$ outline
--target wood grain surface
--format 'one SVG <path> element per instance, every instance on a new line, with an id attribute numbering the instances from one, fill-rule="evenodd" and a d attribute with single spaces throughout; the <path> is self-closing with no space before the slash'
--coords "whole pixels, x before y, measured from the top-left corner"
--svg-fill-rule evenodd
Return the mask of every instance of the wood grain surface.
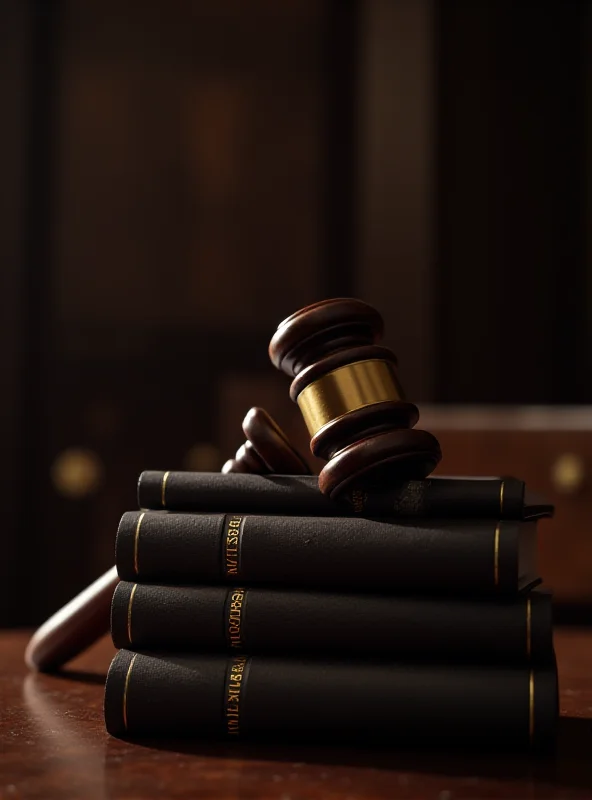
<path id="1" fill-rule="evenodd" d="M 330 746 L 245 745 L 205 742 L 130 744 L 110 738 L 104 730 L 102 710 L 104 676 L 114 651 L 110 642 L 104 639 L 59 675 L 29 674 L 22 660 L 28 633 L 0 633 L 0 799 L 19 798 L 102 800 L 106 798 L 208 798 L 224 800 L 346 800 L 441 800 L 503 798 L 592 798 L 592 631 L 566 630 L 555 633 L 560 673 L 562 719 L 557 754 L 541 758 L 508 755 L 349 749 Z"/>

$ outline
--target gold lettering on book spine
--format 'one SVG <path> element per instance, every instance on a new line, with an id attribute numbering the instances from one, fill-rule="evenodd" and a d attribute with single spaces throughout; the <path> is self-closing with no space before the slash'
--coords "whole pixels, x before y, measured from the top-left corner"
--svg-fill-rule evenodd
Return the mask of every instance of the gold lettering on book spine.
<path id="1" fill-rule="evenodd" d="M 124 685 L 123 700 L 123 705 L 122 712 L 124 728 L 127 732 L 128 728 L 128 699 L 130 680 L 132 670 L 138 654 L 134 654 L 127 671 Z"/>
<path id="2" fill-rule="evenodd" d="M 128 642 L 131 647 L 132 643 L 132 608 L 134 599 L 138 584 L 136 583 L 133 587 L 131 591 L 128 604 L 127 621 L 127 632 Z"/>
<path id="3" fill-rule="evenodd" d="M 224 543 L 224 573 L 226 578 L 239 577 L 240 555 L 240 547 L 242 534 L 244 523 L 244 517 L 237 515 L 232 515 L 225 518 Z"/>
<path id="4" fill-rule="evenodd" d="M 244 703 L 245 687 L 247 677 L 249 657 L 241 654 L 233 657 L 230 661 L 227 673 L 225 692 L 225 709 L 226 729 L 227 735 L 239 736 L 241 731 L 241 724 L 243 720 L 242 708 Z"/>
<path id="5" fill-rule="evenodd" d="M 166 506 L 166 486 L 168 478 L 170 474 L 170 471 L 168 471 L 163 474 L 161 489 L 161 504 L 164 509 Z"/>
<path id="6" fill-rule="evenodd" d="M 145 516 L 145 512 L 142 512 L 139 517 L 137 521 L 134 538 L 134 547 L 133 551 L 134 567 L 135 576 L 139 576 L 139 564 L 138 557 L 139 539 L 140 529 L 143 519 Z"/>
<path id="7" fill-rule="evenodd" d="M 235 588 L 230 591 L 228 597 L 226 605 L 227 614 L 226 623 L 226 629 L 227 643 L 230 648 L 236 649 L 240 649 L 244 646 L 243 627 L 244 610 L 246 593 L 245 589 L 241 588 Z"/>

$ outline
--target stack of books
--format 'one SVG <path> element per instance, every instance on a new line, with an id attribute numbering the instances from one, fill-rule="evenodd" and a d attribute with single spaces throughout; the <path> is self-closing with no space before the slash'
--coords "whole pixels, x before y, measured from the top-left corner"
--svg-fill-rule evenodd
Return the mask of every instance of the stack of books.
<path id="1" fill-rule="evenodd" d="M 538 748 L 553 744 L 558 714 L 557 677 L 552 635 L 551 595 L 541 589 L 536 566 L 537 519 L 552 514 L 552 507 L 526 493 L 524 483 L 513 478 L 435 478 L 355 491 L 338 504 L 319 493 L 316 477 L 149 471 L 139 476 L 139 510 L 123 514 L 117 534 L 116 563 L 120 581 L 113 596 L 111 630 L 118 652 L 110 667 L 104 695 L 107 731 L 120 737 L 295 737 L 421 745 Z"/>

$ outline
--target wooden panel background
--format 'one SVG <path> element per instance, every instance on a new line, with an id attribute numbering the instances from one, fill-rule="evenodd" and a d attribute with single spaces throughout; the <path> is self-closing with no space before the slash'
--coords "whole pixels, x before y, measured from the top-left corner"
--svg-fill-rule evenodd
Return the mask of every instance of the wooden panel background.
<path id="1" fill-rule="evenodd" d="M 0 5 L 0 106 L 3 110 L 0 128 L 0 172 L 2 176 L 0 194 L 0 348 L 2 366 L 0 397 L 0 483 L 2 487 L 4 535 L 0 563 L 0 625 L 13 620 L 18 622 L 22 615 L 15 600 L 21 577 L 22 554 L 19 550 L 20 521 L 23 515 L 27 489 L 24 472 L 26 457 L 19 434 L 23 416 L 23 335 L 26 327 L 27 315 L 22 267 L 24 255 L 24 228 L 23 217 L 25 190 L 25 138 L 27 110 L 27 89 L 25 71 L 29 20 L 26 7 L 17 0 L 10 0 Z"/>
<path id="2" fill-rule="evenodd" d="M 0 398 L 4 453 L 1 477 L 8 493 L 4 563 L 9 565 L 0 600 L 26 576 L 37 589 L 16 611 L 4 603 L 2 622 L 38 621 L 111 563 L 118 515 L 135 504 L 135 481 L 140 469 L 222 463 L 241 442 L 240 419 L 253 403 L 266 404 L 305 449 L 306 439 L 284 375 L 276 375 L 267 358 L 267 342 L 279 320 L 300 306 L 326 296 L 358 294 L 381 308 L 409 398 L 440 403 L 483 402 L 590 403 L 592 399 L 588 240 L 590 67 L 591 3 L 430 0 L 198 2 L 55 2 L 2 5 L 0 93 L 8 113 L 0 134 L 3 173 L 0 318 L 5 383 Z M 489 471 L 488 449 L 465 443 L 458 454 L 472 450 L 472 469 Z M 523 452 L 525 474 L 535 474 L 542 444 L 533 443 Z"/>
<path id="3" fill-rule="evenodd" d="M 52 269 L 46 306 L 41 394 L 44 404 L 42 440 L 37 446 L 43 469 L 36 492 L 38 516 L 34 570 L 38 590 L 27 615 L 40 619 L 112 563 L 115 532 L 120 513 L 135 505 L 136 477 L 143 468 L 219 462 L 231 432 L 240 438 L 240 419 L 225 419 L 224 389 L 237 371 L 247 370 L 256 386 L 259 374 L 275 374 L 267 356 L 267 342 L 277 323 L 295 308 L 318 299 L 321 289 L 335 294 L 322 266 L 335 240 L 340 215 L 332 211 L 333 240 L 327 232 L 332 195 L 326 186 L 327 175 L 339 169 L 339 154 L 329 157 L 328 136 L 335 137 L 335 125 L 329 113 L 346 111 L 346 100 L 335 98 L 335 67 L 327 62 L 327 53 L 353 64 L 349 53 L 332 45 L 332 19 L 348 30 L 349 14 L 330 4 L 301 0 L 276 7 L 263 0 L 243 6 L 231 0 L 209 3 L 179 2 L 163 8 L 160 3 L 64 2 L 52 6 L 57 34 L 48 43 L 57 59 L 59 79 L 52 94 L 57 145 L 53 183 Z M 253 402 L 240 380 L 232 389 L 241 418 Z M 94 487 L 77 493 L 75 484 L 90 479 Z M 74 480 L 74 492 L 63 489 L 63 474 Z M 341 205 L 346 213 L 349 201 L 345 194 Z"/>

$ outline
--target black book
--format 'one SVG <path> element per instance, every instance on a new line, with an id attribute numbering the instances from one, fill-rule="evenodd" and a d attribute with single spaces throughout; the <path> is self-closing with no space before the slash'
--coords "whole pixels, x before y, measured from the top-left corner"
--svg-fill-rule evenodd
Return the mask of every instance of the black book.
<path id="1" fill-rule="evenodd" d="M 447 520 L 399 521 L 344 517 L 292 517 L 230 514 L 178 514 L 163 512 L 125 512 L 120 522 L 116 542 L 116 565 L 120 579 L 136 582 L 158 582 L 178 584 L 273 584 L 303 588 L 338 589 L 350 592 L 360 590 L 423 594 L 490 595 L 515 593 L 539 581 L 536 571 L 536 523 L 505 520 Z"/>
<path id="2" fill-rule="evenodd" d="M 453 478 L 439 477 L 353 490 L 338 501 L 332 501 L 319 491 L 317 476 L 299 476 L 208 473 L 204 472 L 146 471 L 140 475 L 138 483 L 138 500 L 140 508 L 185 511 L 324 516 L 350 516 L 355 515 L 397 517 L 532 519 L 553 515 L 553 506 L 526 490 L 524 482 L 511 477 L 499 478 Z"/>
<path id="3" fill-rule="evenodd" d="M 108 732 L 117 737 L 226 737 L 234 740 L 260 736 L 318 739 L 330 742 L 340 739 L 438 746 L 545 747 L 552 744 L 556 734 L 558 711 L 557 673 L 554 663 L 543 667 L 452 667 L 423 664 L 406 665 L 390 662 L 351 662 L 347 660 L 292 659 L 263 656 L 209 654 L 197 655 L 147 654 L 120 650 L 110 666 L 105 689 L 105 719 Z"/>
<path id="4" fill-rule="evenodd" d="M 367 658 L 381 657 L 409 661 L 488 663 L 548 663 L 553 657 L 551 594 L 536 591 L 510 600 L 493 602 L 485 600 L 325 593 L 254 587 L 201 586 L 197 587 L 164 586 L 121 582 L 115 590 L 111 613 L 111 633 L 116 648 L 181 652 L 212 651 L 312 654 L 349 657 L 358 653 Z"/>

